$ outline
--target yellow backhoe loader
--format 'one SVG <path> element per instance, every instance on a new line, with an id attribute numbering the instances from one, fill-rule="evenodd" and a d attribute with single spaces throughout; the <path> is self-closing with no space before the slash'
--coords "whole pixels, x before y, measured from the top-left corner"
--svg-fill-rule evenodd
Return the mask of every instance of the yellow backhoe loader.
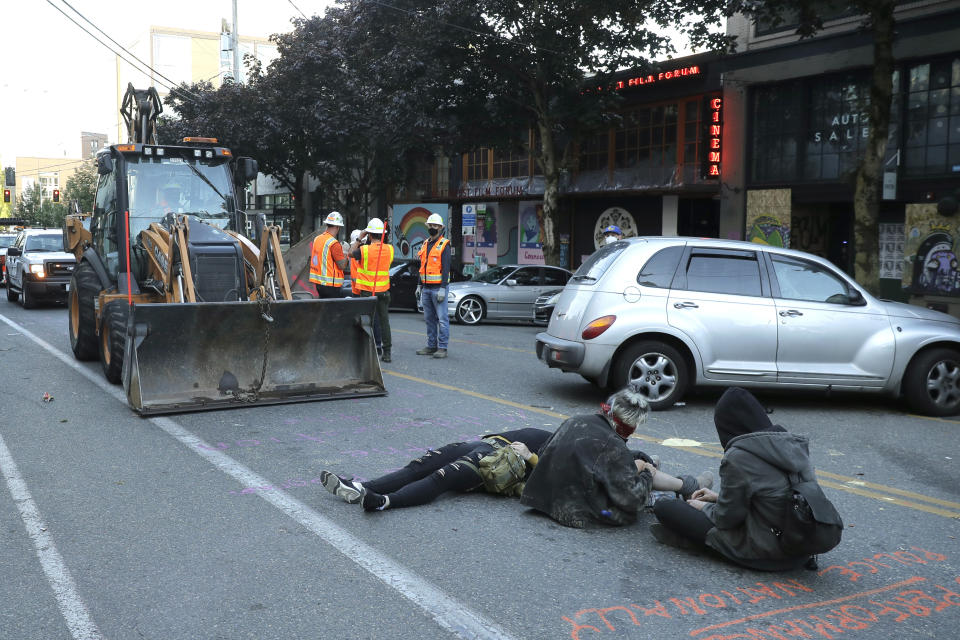
<path id="1" fill-rule="evenodd" d="M 70 345 L 79 360 L 99 360 L 107 380 L 123 384 L 130 406 L 141 415 L 386 394 L 372 332 L 374 298 L 333 300 L 299 299 L 292 292 L 280 248 L 278 227 L 264 225 L 262 216 L 247 220 L 235 187 L 257 177 L 257 163 L 249 158 L 238 158 L 212 138 L 186 138 L 180 145 L 159 145 L 156 138 L 156 118 L 162 108 L 155 89 L 137 90 L 129 85 L 121 109 L 128 131 L 128 143 L 110 146 L 97 154 L 98 184 L 93 216 L 69 215 L 64 226 L 64 246 L 78 258 L 68 297 Z"/>

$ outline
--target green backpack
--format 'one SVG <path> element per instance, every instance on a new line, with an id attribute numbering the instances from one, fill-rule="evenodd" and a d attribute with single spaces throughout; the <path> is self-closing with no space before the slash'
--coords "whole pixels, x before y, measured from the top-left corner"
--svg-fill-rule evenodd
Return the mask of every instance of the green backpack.
<path id="1" fill-rule="evenodd" d="M 485 490 L 490 493 L 512 496 L 519 496 L 523 490 L 526 471 L 526 463 L 516 452 L 513 448 L 508 445 L 501 446 L 491 453 L 480 459 L 476 468 L 477 472 L 481 476 Z"/>

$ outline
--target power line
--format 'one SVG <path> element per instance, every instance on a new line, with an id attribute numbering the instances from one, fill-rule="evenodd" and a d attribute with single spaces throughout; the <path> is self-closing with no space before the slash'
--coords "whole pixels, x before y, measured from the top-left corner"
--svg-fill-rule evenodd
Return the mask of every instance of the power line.
<path id="1" fill-rule="evenodd" d="M 91 37 L 125 62 L 141 73 L 150 74 L 113 49 L 88 30 L 62 9 L 50 0 L 45 0 L 49 4 Z M 105 33 L 89 20 L 77 11 L 64 0 L 61 0 L 68 6 L 101 33 L 122 50 L 140 63 L 144 67 L 154 74 L 166 78 L 161 74 L 150 66 L 135 56 Z M 200 102 L 200 98 L 185 90 L 176 85 L 176 83 L 170 84 L 157 80 L 157 83 L 172 91 L 180 91 Z M 167 78 L 169 82 L 173 82 Z"/>
<path id="2" fill-rule="evenodd" d="M 176 88 L 200 101 L 199 97 L 184 89 L 179 89 L 178 83 L 165 76 L 135 55 L 111 37 L 69 3 L 67 0 L 60 0 L 67 6 L 111 42 L 136 60 L 145 67 L 158 76 L 166 80 L 171 86 L 167 87 L 172 91 Z"/>
<path id="3" fill-rule="evenodd" d="M 304 19 L 310 19 L 304 14 L 305 13 L 298 8 L 294 3 L 293 0 L 288 0 L 289 4 L 295 9 L 302 15 Z"/>

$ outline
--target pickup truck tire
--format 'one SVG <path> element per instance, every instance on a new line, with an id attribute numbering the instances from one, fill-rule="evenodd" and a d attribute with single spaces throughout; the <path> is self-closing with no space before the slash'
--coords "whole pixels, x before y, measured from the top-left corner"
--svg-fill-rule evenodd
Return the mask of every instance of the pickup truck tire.
<path id="1" fill-rule="evenodd" d="M 89 263 L 84 261 L 79 264 L 71 277 L 70 290 L 68 301 L 69 335 L 71 348 L 76 358 L 82 361 L 89 361 L 96 360 L 99 356 L 96 329 L 95 298 L 99 295 L 100 287 L 99 279 L 94 269 Z"/>
<path id="2" fill-rule="evenodd" d="M 126 301 L 112 301 L 105 305 L 101 318 L 100 333 L 99 340 L 101 365 L 106 379 L 113 384 L 117 384 L 121 382 L 129 307 Z"/>
<path id="3" fill-rule="evenodd" d="M 37 303 L 33 296 L 29 292 L 29 290 L 26 283 L 22 283 L 21 299 L 21 303 L 24 309 L 32 309 L 36 307 Z"/>
<path id="4" fill-rule="evenodd" d="M 19 298 L 19 294 L 12 289 L 12 286 L 8 278 L 6 294 L 8 302 L 17 302 Z"/>

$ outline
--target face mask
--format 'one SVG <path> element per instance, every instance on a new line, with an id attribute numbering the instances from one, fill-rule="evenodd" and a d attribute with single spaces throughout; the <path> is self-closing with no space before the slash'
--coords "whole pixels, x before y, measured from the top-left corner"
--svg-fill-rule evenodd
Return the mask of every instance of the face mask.
<path id="1" fill-rule="evenodd" d="M 606 236 L 605 239 L 605 244 L 611 244 L 618 241 L 618 238 L 615 236 Z"/>
<path id="2" fill-rule="evenodd" d="M 428 230 L 430 237 L 437 236 L 439 232 L 439 229 L 433 228 L 429 228 Z"/>

